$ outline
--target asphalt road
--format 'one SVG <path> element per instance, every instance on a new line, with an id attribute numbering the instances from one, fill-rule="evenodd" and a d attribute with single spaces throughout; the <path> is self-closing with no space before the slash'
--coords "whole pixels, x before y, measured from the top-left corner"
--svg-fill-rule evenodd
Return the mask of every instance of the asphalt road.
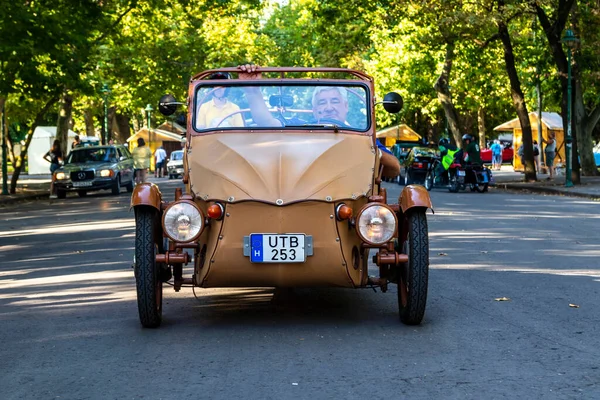
<path id="1" fill-rule="evenodd" d="M 368 399 L 517 399 L 600 399 L 600 283 L 600 203 L 581 199 L 502 192 L 453 194 L 434 188 L 435 214 L 428 214 L 431 245 L 431 266 L 428 306 L 422 326 L 407 327 L 398 322 L 395 285 L 389 291 L 324 289 L 275 292 L 271 289 L 224 290 L 184 289 L 178 294 L 166 288 L 163 325 L 158 330 L 142 329 L 138 320 L 132 262 L 135 224 L 126 192 L 115 198 L 107 192 L 82 198 L 72 197 L 50 203 L 46 200 L 0 208 L 0 399 Z M 401 187 L 387 183 L 389 199 L 397 198 Z M 163 180 L 161 185 L 170 197 L 176 184 Z"/>

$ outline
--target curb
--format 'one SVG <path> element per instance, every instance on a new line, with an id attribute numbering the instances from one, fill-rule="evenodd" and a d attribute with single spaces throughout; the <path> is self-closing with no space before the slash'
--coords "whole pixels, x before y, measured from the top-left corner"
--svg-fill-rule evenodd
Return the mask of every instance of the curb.
<path id="1" fill-rule="evenodd" d="M 600 200 L 600 194 L 583 193 L 553 188 L 554 187 L 549 187 L 529 185 L 525 185 L 506 183 L 496 183 L 495 187 L 505 190 L 524 191 L 532 192 L 536 193 L 552 195 L 559 195 L 571 197 L 585 198 L 595 200 Z"/>
<path id="2" fill-rule="evenodd" d="M 34 193 L 23 195 L 9 195 L 5 198 L 4 196 L 0 195 L 0 206 L 8 205 L 30 200 L 49 199 L 49 193 L 46 191 L 42 192 Z"/>

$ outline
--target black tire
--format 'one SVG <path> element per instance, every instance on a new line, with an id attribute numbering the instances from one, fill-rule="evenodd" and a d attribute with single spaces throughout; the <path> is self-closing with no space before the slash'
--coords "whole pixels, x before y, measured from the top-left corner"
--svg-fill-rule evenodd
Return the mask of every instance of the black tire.
<path id="1" fill-rule="evenodd" d="M 65 190 L 57 190 L 56 193 L 58 199 L 65 199 L 67 194 Z"/>
<path id="2" fill-rule="evenodd" d="M 127 192 L 132 193 L 134 189 L 135 184 L 134 179 L 133 177 L 130 182 L 126 185 L 126 188 Z"/>
<path id="3" fill-rule="evenodd" d="M 84 190 L 80 190 L 78 191 L 77 192 L 79 197 L 85 197 L 87 196 L 87 192 Z"/>
<path id="4" fill-rule="evenodd" d="M 483 193 L 487 191 L 488 185 L 487 183 L 483 184 L 476 184 L 475 186 L 475 190 L 479 193 Z"/>
<path id="5" fill-rule="evenodd" d="M 428 287 L 429 254 L 428 228 L 425 210 L 417 210 L 409 213 L 407 217 L 406 230 L 406 237 L 402 243 L 403 252 L 408 255 L 408 262 L 400 265 L 398 287 L 398 302 L 400 318 L 401 322 L 408 325 L 416 325 L 420 324 L 424 316 L 426 307 Z"/>
<path id="6" fill-rule="evenodd" d="M 404 182 L 405 186 L 409 185 L 413 183 L 413 181 L 410 176 L 408 169 L 406 169 L 405 172 L 405 177 Z"/>
<path id="7" fill-rule="evenodd" d="M 143 326 L 149 328 L 154 328 L 160 326 L 162 319 L 162 298 L 163 290 L 160 275 L 159 267 L 155 260 L 158 249 L 157 241 L 159 220 L 157 211 L 149 207 L 138 207 L 135 209 L 136 227 L 135 250 L 135 272 L 138 308 L 140 321 Z"/>
<path id="8" fill-rule="evenodd" d="M 425 179 L 424 184 L 425 188 L 430 192 L 433 187 L 434 181 L 434 177 L 432 172 L 430 171 L 428 171 L 426 176 Z"/>
<path id="9" fill-rule="evenodd" d="M 111 190 L 113 195 L 119 195 L 121 190 L 120 174 L 119 176 L 118 174 L 115 180 L 112 185 Z"/>
<path id="10" fill-rule="evenodd" d="M 457 193 L 459 189 L 459 187 L 458 176 L 455 174 L 457 173 L 450 173 L 449 179 L 449 183 L 448 190 L 453 193 Z"/>

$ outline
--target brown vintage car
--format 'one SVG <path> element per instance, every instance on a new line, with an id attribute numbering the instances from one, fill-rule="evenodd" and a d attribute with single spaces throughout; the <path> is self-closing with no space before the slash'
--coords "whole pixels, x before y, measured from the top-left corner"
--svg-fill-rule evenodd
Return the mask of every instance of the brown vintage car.
<path id="1" fill-rule="evenodd" d="M 156 184 L 144 183 L 136 186 L 131 201 L 136 220 L 135 269 L 139 315 L 143 327 L 157 327 L 161 324 L 163 283 L 171 280 L 176 292 L 185 284 L 203 288 L 226 287 L 379 287 L 385 293 L 389 282 L 397 284 L 400 320 L 407 324 L 419 324 L 424 316 L 428 287 L 429 249 L 426 210 L 433 207 L 425 187 L 409 185 L 404 188 L 396 204 L 388 205 L 386 191 L 380 184 L 387 168 L 382 162 L 375 136 L 374 109 L 380 103 L 388 112 L 397 113 L 402 108 L 402 97 L 390 92 L 379 103 L 375 97 L 373 79 L 360 71 L 334 68 L 278 68 L 262 67 L 259 74 L 250 75 L 237 68 L 226 68 L 199 73 L 190 80 L 188 101 L 187 136 L 184 161 L 185 192 L 176 191 L 174 202 L 165 202 Z M 165 116 L 174 113 L 179 103 L 170 95 L 164 95 L 159 102 L 159 108 Z M 368 276 L 368 263 L 371 258 L 379 268 L 379 277 Z M 192 276 L 183 276 L 183 265 L 193 263 Z"/>

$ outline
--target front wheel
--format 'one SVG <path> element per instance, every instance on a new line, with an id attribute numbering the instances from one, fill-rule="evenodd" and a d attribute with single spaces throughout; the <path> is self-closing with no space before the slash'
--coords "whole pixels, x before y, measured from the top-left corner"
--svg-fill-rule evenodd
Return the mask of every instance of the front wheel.
<path id="1" fill-rule="evenodd" d="M 162 318 L 162 282 L 160 278 L 160 274 L 159 267 L 156 262 L 157 246 L 157 237 L 159 233 L 158 226 L 159 226 L 158 213 L 153 209 L 149 207 L 140 207 L 135 209 L 136 226 L 135 249 L 135 272 L 137 295 L 138 309 L 141 324 L 145 327 L 152 328 L 157 327 L 161 324 Z"/>
<path id="2" fill-rule="evenodd" d="M 428 228 L 425 211 L 413 211 L 408 215 L 405 227 L 407 233 L 402 245 L 403 252 L 408 255 L 408 262 L 400 265 L 398 287 L 398 300 L 400 319 L 404 324 L 411 325 L 416 325 L 420 324 L 424 316 L 426 306 L 428 287 L 429 255 Z"/>
<path id="3" fill-rule="evenodd" d="M 121 187 L 120 176 L 117 176 L 115 180 L 112 185 L 111 190 L 113 195 L 119 195 L 121 190 Z"/>
<path id="4" fill-rule="evenodd" d="M 425 179 L 424 184 L 425 188 L 429 191 L 433 188 L 434 182 L 434 178 L 433 173 L 432 171 L 428 171 L 426 176 Z"/>

